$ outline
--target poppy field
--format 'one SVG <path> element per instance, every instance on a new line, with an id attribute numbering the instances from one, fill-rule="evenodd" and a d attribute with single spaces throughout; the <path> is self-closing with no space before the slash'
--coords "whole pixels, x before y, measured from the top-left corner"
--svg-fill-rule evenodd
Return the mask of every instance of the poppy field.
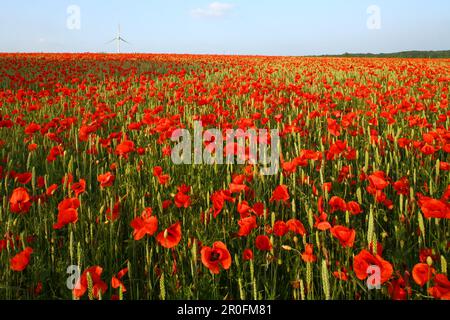
<path id="1" fill-rule="evenodd" d="M 449 104 L 450 60 L 171 55 L 45 54 L 0 54 L 0 299 L 61 299 L 170 300 L 174 299 L 279 300 L 370 299 L 420 300 L 450 299 L 448 268 L 450 248 L 450 113 Z M 279 170 L 273 175 L 262 175 L 261 164 L 174 164 L 170 155 L 175 145 L 171 135 L 178 129 L 192 130 L 194 121 L 200 121 L 205 129 L 277 129 L 279 133 Z M 203 141 L 203 147 L 210 147 L 215 141 Z M 239 157 L 239 146 L 233 145 L 233 152 Z M 243 158 L 248 160 L 248 148 L 243 149 Z"/>

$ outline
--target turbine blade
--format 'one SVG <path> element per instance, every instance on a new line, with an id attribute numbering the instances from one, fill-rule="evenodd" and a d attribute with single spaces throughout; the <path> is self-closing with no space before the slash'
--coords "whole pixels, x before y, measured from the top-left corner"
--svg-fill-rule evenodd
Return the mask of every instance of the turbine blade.
<path id="1" fill-rule="evenodd" d="M 112 39 L 112 40 L 105 43 L 105 44 L 109 44 L 115 41 L 117 41 L 117 38 L 116 38 Z"/>
<path id="2" fill-rule="evenodd" d="M 120 37 L 119 40 L 124 42 L 128 44 L 132 44 L 131 43 Z"/>

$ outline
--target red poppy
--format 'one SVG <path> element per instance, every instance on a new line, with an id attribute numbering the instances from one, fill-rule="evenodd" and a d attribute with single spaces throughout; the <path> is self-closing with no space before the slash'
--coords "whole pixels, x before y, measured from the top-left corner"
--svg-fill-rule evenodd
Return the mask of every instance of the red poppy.
<path id="1" fill-rule="evenodd" d="M 135 146 L 134 142 L 129 140 L 124 140 L 126 141 L 122 141 L 119 145 L 117 145 L 115 153 L 116 153 L 116 155 L 123 157 L 127 157 L 129 153 L 133 152 L 135 150 Z"/>
<path id="2" fill-rule="evenodd" d="M 368 271 L 370 266 L 375 265 L 379 267 L 381 272 L 381 284 L 382 284 L 389 280 L 393 272 L 393 268 L 391 264 L 380 256 L 371 254 L 368 250 L 363 249 L 359 254 L 354 257 L 353 264 L 353 269 L 358 279 L 362 280 L 366 279 L 368 276 L 367 270 Z"/>
<path id="3" fill-rule="evenodd" d="M 182 236 L 181 231 L 181 226 L 180 222 L 177 222 L 158 234 L 156 238 L 156 239 L 160 244 L 162 246 L 166 248 L 172 248 L 176 246 L 177 246 L 180 241 Z"/>
<path id="4" fill-rule="evenodd" d="M 414 266 L 414 267 L 412 271 L 412 275 L 414 280 L 418 285 L 422 287 L 431 280 L 434 273 L 435 273 L 435 269 L 427 264 L 425 263 L 419 263 Z"/>
<path id="5" fill-rule="evenodd" d="M 104 174 L 100 174 L 97 178 L 98 183 L 99 182 L 101 187 L 103 188 L 112 186 L 115 180 L 115 176 L 110 172 L 108 172 Z"/>
<path id="6" fill-rule="evenodd" d="M 242 218 L 244 218 L 250 215 L 253 211 L 252 207 L 249 205 L 247 201 L 242 201 L 237 204 L 237 210 L 241 217 Z"/>
<path id="7" fill-rule="evenodd" d="M 265 235 L 258 235 L 255 240 L 255 244 L 257 248 L 258 249 L 262 251 L 270 251 L 272 248 L 272 244 L 270 241 L 269 237 Z"/>
<path id="8" fill-rule="evenodd" d="M 80 194 L 85 192 L 86 185 L 86 181 L 83 179 L 79 179 L 81 180 L 77 183 L 72 184 L 71 189 L 75 194 L 75 195 L 77 198 Z"/>
<path id="9" fill-rule="evenodd" d="M 245 184 L 241 184 L 231 183 L 229 185 L 229 191 L 232 193 L 240 193 L 248 188 Z"/>
<path id="10" fill-rule="evenodd" d="M 63 155 L 64 153 L 64 148 L 63 150 L 62 146 L 54 146 L 50 151 L 48 157 L 47 155 L 47 160 L 48 162 L 52 162 L 56 160 L 57 156 Z"/>
<path id="11" fill-rule="evenodd" d="M 399 180 L 393 183 L 393 186 L 396 191 L 398 195 L 408 195 L 409 193 L 409 189 L 410 187 L 408 179 L 405 177 L 404 177 Z"/>
<path id="12" fill-rule="evenodd" d="M 23 188 L 24 187 L 20 187 L 15 189 L 14 189 L 11 196 L 9 201 L 10 207 L 11 212 L 20 214 L 24 214 L 28 212 L 32 204 L 30 195 L 28 193 L 27 189 Z"/>
<path id="13" fill-rule="evenodd" d="M 157 230 L 158 226 L 158 220 L 156 216 L 152 216 L 152 208 L 147 208 L 141 215 L 141 217 L 137 217 L 131 221 L 131 227 L 134 229 L 133 234 L 135 240 L 140 240 L 146 235 L 152 236 Z"/>
<path id="14" fill-rule="evenodd" d="M 428 261 L 426 260 L 431 257 L 432 261 L 436 261 L 440 260 L 440 255 L 438 254 L 433 254 L 433 250 L 430 248 L 424 248 L 420 250 L 419 254 L 419 258 L 420 262 L 424 263 Z"/>
<path id="15" fill-rule="evenodd" d="M 105 213 L 106 219 L 110 221 L 115 221 L 119 218 L 120 212 L 120 199 L 118 199 L 114 204 L 113 208 L 108 207 Z"/>
<path id="16" fill-rule="evenodd" d="M 58 186 L 57 184 L 53 184 L 47 188 L 46 191 L 46 195 L 49 196 L 53 195 L 56 190 L 57 190 Z"/>
<path id="17" fill-rule="evenodd" d="M 181 207 L 187 208 L 189 207 L 191 203 L 190 196 L 180 191 L 175 195 L 175 196 L 174 200 L 175 204 L 178 208 L 183 208 Z"/>
<path id="18" fill-rule="evenodd" d="M 317 258 L 313 253 L 313 245 L 311 244 L 306 244 L 305 249 L 301 256 L 302 256 L 302 260 L 308 263 L 316 262 Z"/>
<path id="19" fill-rule="evenodd" d="M 401 276 L 397 279 L 393 280 L 391 280 L 388 286 L 388 292 L 392 299 L 395 300 L 406 300 L 409 294 L 410 296 L 411 294 L 411 288 L 407 286 L 407 284 L 405 280 Z"/>
<path id="20" fill-rule="evenodd" d="M 31 247 L 27 247 L 21 252 L 14 256 L 10 261 L 10 266 L 11 270 L 19 272 L 23 271 L 28 266 L 30 259 L 31 254 L 33 253 L 33 249 Z"/>
<path id="21" fill-rule="evenodd" d="M 286 185 L 279 185 L 281 186 L 277 186 L 275 190 L 274 190 L 271 199 L 270 197 L 270 202 L 277 201 L 286 201 L 290 199 L 290 198 L 287 187 Z"/>
<path id="22" fill-rule="evenodd" d="M 273 229 L 273 233 L 278 236 L 281 237 L 285 235 L 289 230 L 287 224 L 283 221 L 276 221 L 274 224 Z"/>
<path id="23" fill-rule="evenodd" d="M 251 232 L 251 231 L 257 227 L 256 221 L 256 217 L 252 216 L 238 220 L 238 224 L 240 227 L 238 232 L 237 235 L 241 237 L 248 236 Z"/>
<path id="24" fill-rule="evenodd" d="M 306 234 L 306 230 L 304 226 L 300 220 L 293 218 L 286 222 L 286 225 L 289 231 L 300 235 L 301 236 L 305 235 Z"/>
<path id="25" fill-rule="evenodd" d="M 29 183 L 32 179 L 32 173 L 28 172 L 26 172 L 24 173 L 17 174 L 16 173 L 15 178 L 19 183 L 24 184 L 24 185 Z"/>
<path id="26" fill-rule="evenodd" d="M 333 213 L 337 211 L 345 212 L 347 209 L 347 205 L 345 201 L 341 198 L 337 196 L 332 196 L 329 202 L 330 209 L 330 213 Z"/>
<path id="27" fill-rule="evenodd" d="M 345 267 L 340 270 L 336 271 L 333 272 L 334 277 L 343 281 L 348 281 L 348 274 L 346 269 Z"/>
<path id="28" fill-rule="evenodd" d="M 212 248 L 206 246 L 202 247 L 201 252 L 201 259 L 203 264 L 214 274 L 219 274 L 222 267 L 225 270 L 229 269 L 231 265 L 232 261 L 231 256 L 226 246 L 223 242 L 218 241 L 213 244 Z"/>
<path id="29" fill-rule="evenodd" d="M 430 288 L 429 289 L 428 291 L 430 295 L 437 299 L 448 300 L 450 300 L 450 282 L 445 274 L 437 274 L 434 279 L 434 286 Z"/>
<path id="30" fill-rule="evenodd" d="M 327 221 L 328 215 L 324 212 L 318 216 L 314 215 L 315 222 L 314 227 L 322 231 L 325 231 L 331 228 L 331 224 Z"/>
<path id="31" fill-rule="evenodd" d="M 126 292 L 127 290 L 121 279 L 128 273 L 128 268 L 124 268 L 117 273 L 117 275 L 113 276 L 111 280 L 111 287 L 115 289 L 117 288 L 121 288 L 122 292 Z"/>
<path id="32" fill-rule="evenodd" d="M 424 198 L 419 200 L 419 204 L 421 209 L 424 214 L 425 218 L 443 218 L 450 219 L 450 206 L 446 203 L 441 200 L 434 199 L 430 198 Z"/>
<path id="33" fill-rule="evenodd" d="M 323 183 L 322 188 L 322 190 L 328 192 L 326 193 L 330 194 L 332 190 L 332 183 L 330 182 L 325 182 L 327 183 Z"/>
<path id="34" fill-rule="evenodd" d="M 78 212 L 77 210 L 80 205 L 80 201 L 76 198 L 70 198 L 66 199 L 59 203 L 58 208 L 58 212 L 57 223 L 53 224 L 53 229 L 57 230 L 62 228 L 70 223 L 76 223 L 78 220 Z"/>
<path id="35" fill-rule="evenodd" d="M 445 171 L 450 171 L 450 164 L 449 162 L 445 162 L 444 161 L 440 162 L 440 170 Z"/>
<path id="36" fill-rule="evenodd" d="M 248 261 L 253 259 L 253 251 L 250 249 L 245 249 L 243 252 L 243 257 L 244 261 Z"/>
<path id="37" fill-rule="evenodd" d="M 262 216 L 266 213 L 267 213 L 265 209 L 264 204 L 261 202 L 256 202 L 253 206 L 253 208 L 252 208 L 254 212 L 258 217 Z"/>
<path id="38" fill-rule="evenodd" d="M 333 236 L 334 237 L 339 240 L 340 244 L 344 247 L 353 247 L 354 242 L 356 233 L 355 230 L 347 228 L 347 227 L 338 225 L 331 228 L 330 231 Z"/>
<path id="39" fill-rule="evenodd" d="M 353 215 L 357 215 L 363 212 L 360 206 L 357 202 L 353 201 L 351 201 L 347 203 L 347 210 Z"/>
<path id="40" fill-rule="evenodd" d="M 153 168 L 153 175 L 158 178 L 158 180 L 161 185 L 165 185 L 169 182 L 170 178 L 170 175 L 166 174 L 163 174 L 163 170 L 162 167 L 158 166 L 157 166 Z"/>
<path id="41" fill-rule="evenodd" d="M 369 176 L 368 178 L 371 186 L 377 190 L 382 190 L 388 186 L 389 184 L 390 183 L 386 180 L 384 172 L 380 171 L 378 171 Z"/>
<path id="42" fill-rule="evenodd" d="M 222 210 L 226 201 L 230 202 L 234 202 L 236 200 L 235 199 L 231 197 L 231 192 L 228 190 L 221 190 L 213 193 L 211 197 L 211 201 L 213 205 L 213 215 L 215 219 Z"/>
<path id="43" fill-rule="evenodd" d="M 76 285 L 75 289 L 73 291 L 73 295 L 78 298 L 82 297 L 86 292 L 88 288 L 88 277 L 87 279 L 88 273 L 92 282 L 92 286 L 93 292 L 94 297 L 98 299 L 100 297 L 100 293 L 103 295 L 107 291 L 108 285 L 101 279 L 101 275 L 104 270 L 99 266 L 92 266 L 85 270 L 82 274 Z"/>

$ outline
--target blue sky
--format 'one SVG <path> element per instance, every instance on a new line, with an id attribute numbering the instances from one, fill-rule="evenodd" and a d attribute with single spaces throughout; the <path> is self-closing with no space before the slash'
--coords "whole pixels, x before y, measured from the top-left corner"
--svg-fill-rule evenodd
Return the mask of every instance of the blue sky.
<path id="1" fill-rule="evenodd" d="M 407 50 L 439 50 L 450 49 L 450 0 L 324 0 L 305 1 L 299 0 L 97 0 L 19 0 L 9 1 L 1 0 L 0 5 L 0 52 L 115 52 L 115 44 L 104 44 L 115 36 L 119 22 L 122 29 L 122 36 L 132 44 L 122 46 L 122 52 L 189 53 L 293 55 L 328 54 L 351 52 L 389 52 Z M 80 7 L 80 29 L 71 30 L 67 26 L 68 14 L 67 9 L 71 4 Z M 372 16 L 366 12 L 370 5 L 376 5 L 380 10 L 380 29 L 369 29 L 366 22 Z"/>

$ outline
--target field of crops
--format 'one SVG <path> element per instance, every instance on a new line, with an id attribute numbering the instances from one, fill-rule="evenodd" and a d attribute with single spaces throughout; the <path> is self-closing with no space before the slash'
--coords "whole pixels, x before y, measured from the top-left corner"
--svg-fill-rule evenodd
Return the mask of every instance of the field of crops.
<path id="1" fill-rule="evenodd" d="M 0 299 L 296 299 L 450 299 L 450 284 L 447 265 L 450 257 L 450 113 L 449 104 L 450 60 L 159 55 L 45 54 L 1 54 L 0 61 Z M 172 133 L 181 127 L 193 131 L 194 121 L 200 121 L 205 129 L 279 129 L 280 167 L 275 175 L 261 175 L 261 164 L 174 164 Z M 213 144 L 205 140 L 204 148 Z"/>

